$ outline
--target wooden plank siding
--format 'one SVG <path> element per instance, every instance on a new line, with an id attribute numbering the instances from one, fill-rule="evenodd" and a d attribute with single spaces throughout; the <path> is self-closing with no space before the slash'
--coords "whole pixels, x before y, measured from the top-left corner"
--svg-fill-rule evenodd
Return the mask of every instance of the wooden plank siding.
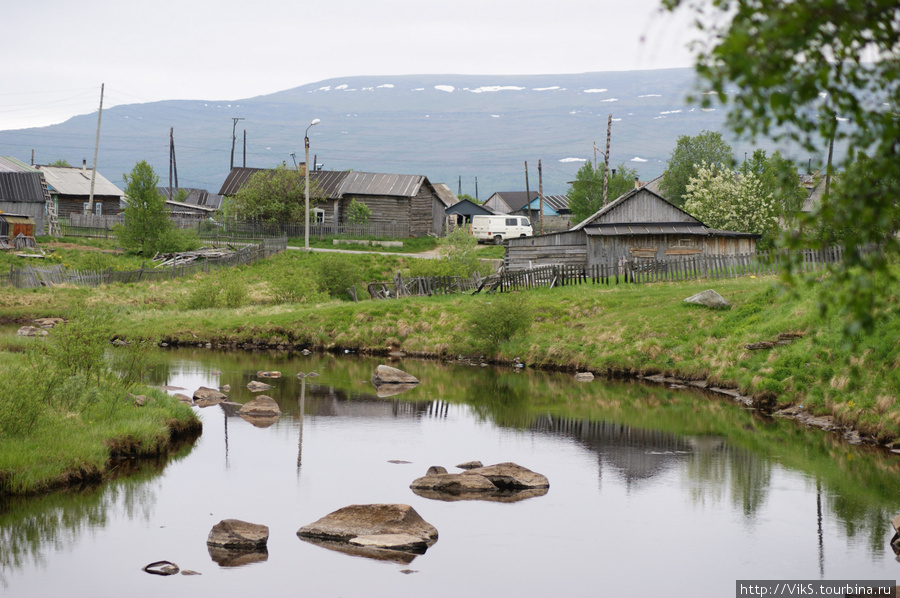
<path id="1" fill-rule="evenodd" d="M 657 197 L 649 191 L 641 190 L 628 200 L 615 205 L 610 206 L 609 210 L 599 215 L 591 224 L 620 223 L 648 223 L 671 222 L 697 222 L 697 220 L 675 206 Z"/>
<path id="2" fill-rule="evenodd" d="M 582 231 L 570 231 L 562 233 L 515 239 L 511 239 L 506 242 L 506 250 L 504 258 L 504 270 L 509 271 L 522 270 L 545 265 L 571 265 L 584 266 L 587 262 L 587 235 Z"/>

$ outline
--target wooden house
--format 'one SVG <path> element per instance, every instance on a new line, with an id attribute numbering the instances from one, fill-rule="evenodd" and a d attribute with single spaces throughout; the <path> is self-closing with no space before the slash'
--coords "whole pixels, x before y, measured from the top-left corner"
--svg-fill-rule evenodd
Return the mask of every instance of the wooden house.
<path id="1" fill-rule="evenodd" d="M 495 214 L 506 214 L 517 213 L 540 197 L 537 191 L 525 192 L 527 191 L 505 191 L 503 192 L 495 192 L 484 202 L 483 206 L 490 210 Z"/>
<path id="2" fill-rule="evenodd" d="M 641 187 L 628 192 L 607 205 L 568 231 L 521 239 L 510 239 L 507 243 L 505 266 L 508 270 L 520 270 L 542 265 L 572 265 L 590 267 L 595 265 L 620 263 L 624 261 L 635 263 L 701 255 L 737 255 L 754 253 L 760 235 L 712 229 L 647 187 Z"/>
<path id="3" fill-rule="evenodd" d="M 371 211 L 369 223 L 376 226 L 386 226 L 404 236 L 442 235 L 445 231 L 445 210 L 450 200 L 446 192 L 439 193 L 436 188 L 425 176 L 359 172 L 353 171 L 311 171 L 310 184 L 315 205 L 311 210 L 311 223 L 337 228 L 347 222 L 348 208 L 354 200 L 367 206 Z M 223 196 L 233 196 L 258 169 L 241 168 L 232 170 L 219 192 Z"/>
<path id="4" fill-rule="evenodd" d="M 492 211 L 468 199 L 463 199 L 446 208 L 445 212 L 449 220 L 453 223 L 453 227 L 467 226 L 471 221 L 473 215 L 490 215 L 494 214 Z"/>
<path id="5" fill-rule="evenodd" d="M 36 166 L 44 175 L 58 216 L 62 218 L 75 214 L 83 214 L 87 213 L 91 192 L 92 170 L 84 164 L 80 167 L 44 166 Z M 98 172 L 93 181 L 93 203 L 92 214 L 98 216 L 118 215 L 122 210 L 123 191 L 114 185 Z"/>
<path id="6" fill-rule="evenodd" d="M 12 158 L 0 157 L 0 214 L 13 215 L 29 219 L 33 231 L 25 236 L 41 236 L 47 234 L 47 208 L 50 197 L 42 175 L 38 170 Z M 15 226 L 11 230 L 7 230 L 11 239 L 15 235 Z"/>

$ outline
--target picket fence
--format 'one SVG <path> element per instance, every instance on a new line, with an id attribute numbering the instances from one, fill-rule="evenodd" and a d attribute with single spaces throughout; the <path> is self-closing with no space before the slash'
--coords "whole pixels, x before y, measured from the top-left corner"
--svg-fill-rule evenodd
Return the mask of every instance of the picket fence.
<path id="1" fill-rule="evenodd" d="M 728 256 L 696 256 L 658 260 L 629 260 L 623 259 L 587 266 L 565 265 L 546 265 L 524 270 L 502 272 L 485 280 L 484 290 L 506 292 L 535 288 L 587 284 L 617 285 L 683 281 L 698 279 L 715 279 L 770 275 L 778 274 L 785 261 L 789 259 L 795 272 L 812 272 L 843 261 L 844 252 L 842 247 L 833 247 L 820 250 L 803 250 L 794 252 L 774 251 Z"/>
<path id="2" fill-rule="evenodd" d="M 243 245 L 232 253 L 219 258 L 174 265 L 170 267 L 157 268 L 142 266 L 139 270 L 123 271 L 116 271 L 109 269 L 98 271 L 87 271 L 69 270 L 60 264 L 47 267 L 36 267 L 29 264 L 21 268 L 11 267 L 9 273 L 0 275 L 0 286 L 20 288 L 33 288 L 66 284 L 81 286 L 96 286 L 103 284 L 166 280 L 191 276 L 199 272 L 208 272 L 213 269 L 250 263 L 286 251 L 287 239 L 283 237 L 279 239 L 266 239 L 255 245 Z"/>

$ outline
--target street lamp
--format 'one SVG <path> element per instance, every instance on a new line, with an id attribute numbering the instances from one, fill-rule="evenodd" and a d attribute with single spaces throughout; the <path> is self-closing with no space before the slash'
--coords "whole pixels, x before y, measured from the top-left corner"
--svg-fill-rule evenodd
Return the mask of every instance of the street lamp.
<path id="1" fill-rule="evenodd" d="M 311 127 L 319 124 L 320 119 L 316 118 L 311 121 L 310 125 L 306 128 L 304 144 L 305 146 L 305 242 L 304 247 L 306 251 L 309 251 L 309 234 L 310 220 L 309 191 L 310 187 L 309 178 L 309 141 L 308 132 Z"/>

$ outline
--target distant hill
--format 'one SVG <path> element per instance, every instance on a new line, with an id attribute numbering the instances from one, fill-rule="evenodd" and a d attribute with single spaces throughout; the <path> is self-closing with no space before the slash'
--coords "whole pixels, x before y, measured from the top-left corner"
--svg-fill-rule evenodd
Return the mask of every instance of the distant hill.
<path id="1" fill-rule="evenodd" d="M 103 112 L 98 170 L 115 183 L 142 158 L 152 164 L 164 186 L 168 184 L 169 128 L 174 127 L 179 185 L 218 191 L 228 172 L 232 147 L 232 118 L 239 118 L 233 164 L 243 165 L 243 130 L 247 132 L 247 167 L 266 167 L 303 161 L 303 134 L 313 117 L 322 121 L 310 129 L 311 153 L 326 170 L 354 170 L 426 175 L 431 181 L 446 183 L 455 192 L 462 177 L 462 192 L 475 195 L 475 178 L 481 200 L 496 191 L 525 189 L 524 162 L 528 160 L 530 189 L 538 189 L 538 159 L 542 160 L 544 193 L 564 194 L 584 159 L 594 159 L 593 142 L 599 146 L 598 159 L 601 163 L 608 115 L 613 117 L 610 163 L 635 168 L 643 181 L 661 174 L 679 135 L 694 135 L 705 129 L 725 132 L 722 110 L 703 110 L 685 100 L 697 81 L 691 68 L 667 70 L 524 76 L 414 75 L 331 79 L 264 96 L 229 102 L 173 100 L 113 107 Z M 92 162 L 97 113 L 41 128 L 0 132 L 0 155 L 12 155 L 28 162 L 34 149 L 35 162 L 45 164 L 62 158 L 74 165 Z M 755 149 L 731 141 L 738 157 Z M 807 156 L 798 157 L 805 166 Z"/>

